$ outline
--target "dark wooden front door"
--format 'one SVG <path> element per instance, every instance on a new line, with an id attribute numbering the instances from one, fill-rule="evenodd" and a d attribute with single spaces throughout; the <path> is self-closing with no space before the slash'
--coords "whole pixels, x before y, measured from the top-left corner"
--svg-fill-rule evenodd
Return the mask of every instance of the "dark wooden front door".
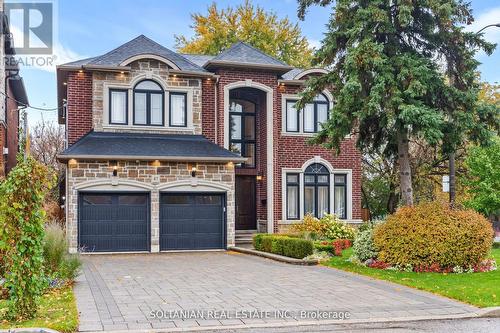
<path id="1" fill-rule="evenodd" d="M 256 230 L 256 181 L 255 176 L 236 176 L 236 193 L 235 197 L 236 205 L 236 230 Z"/>

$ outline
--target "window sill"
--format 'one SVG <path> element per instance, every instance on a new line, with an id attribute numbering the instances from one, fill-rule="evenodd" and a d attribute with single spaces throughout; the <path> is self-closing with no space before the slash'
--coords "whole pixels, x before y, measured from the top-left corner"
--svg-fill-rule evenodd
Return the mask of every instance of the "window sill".
<path id="1" fill-rule="evenodd" d="M 282 136 L 300 137 L 313 137 L 318 133 L 313 133 L 295 132 L 283 132 L 282 130 L 281 135 Z"/>
<path id="2" fill-rule="evenodd" d="M 147 131 L 156 132 L 177 132 L 194 133 L 195 127 L 176 127 L 154 126 L 142 126 L 136 125 L 132 126 L 118 125 L 104 125 L 102 130 L 123 130 L 132 131 L 149 132 Z"/>
<path id="3" fill-rule="evenodd" d="M 362 224 L 363 222 L 362 220 L 358 219 L 339 219 L 343 222 L 350 224 Z M 282 220 L 281 219 L 280 224 L 286 225 L 290 225 L 294 224 L 299 223 L 302 221 L 300 220 Z"/>

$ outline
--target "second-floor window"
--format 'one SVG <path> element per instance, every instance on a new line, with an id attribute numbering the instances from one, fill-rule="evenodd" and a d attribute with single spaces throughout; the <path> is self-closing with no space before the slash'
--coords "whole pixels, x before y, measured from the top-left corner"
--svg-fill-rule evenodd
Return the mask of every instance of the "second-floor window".
<path id="1" fill-rule="evenodd" d="M 321 125 L 328 120 L 329 102 L 327 98 L 322 94 L 320 94 L 315 97 L 311 103 L 307 103 L 303 110 L 297 110 L 295 107 L 296 100 L 291 99 L 286 101 L 286 108 L 285 112 L 286 118 L 286 132 L 305 133 L 318 133 L 321 129 Z"/>
<path id="2" fill-rule="evenodd" d="M 128 91 L 125 89 L 109 89 L 110 107 L 110 123 L 113 124 L 126 125 L 128 122 L 128 108 L 127 97 Z"/>
<path id="3" fill-rule="evenodd" d="M 248 158 L 247 162 L 241 165 L 241 167 L 254 168 L 256 164 L 255 155 L 256 157 L 256 105 L 250 101 L 235 99 L 230 101 L 230 150 L 240 155 Z"/>
<path id="4" fill-rule="evenodd" d="M 170 113 L 169 111 L 170 119 L 169 117 L 170 126 L 175 127 L 187 127 L 187 94 L 179 92 L 169 92 L 169 97 Z"/>
<path id="5" fill-rule="evenodd" d="M 151 80 L 143 80 L 134 87 L 134 93 L 133 124 L 135 125 L 164 126 L 164 92 L 160 85 Z"/>

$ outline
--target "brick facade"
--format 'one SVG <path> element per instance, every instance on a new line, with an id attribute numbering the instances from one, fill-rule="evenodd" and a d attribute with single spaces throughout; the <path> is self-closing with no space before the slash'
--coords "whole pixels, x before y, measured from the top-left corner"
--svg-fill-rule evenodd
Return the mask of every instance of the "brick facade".
<path id="1" fill-rule="evenodd" d="M 88 72 L 72 72 L 68 74 L 67 85 L 67 126 L 66 130 L 67 134 L 68 145 L 75 143 L 79 139 L 86 134 L 92 129 L 93 114 L 92 113 L 92 73 Z"/>
<path id="2" fill-rule="evenodd" d="M 227 246 L 233 246 L 235 237 L 234 216 L 234 168 L 233 164 L 197 163 L 197 174 L 194 179 L 191 175 L 191 164 L 186 163 L 162 162 L 160 166 L 155 166 L 150 162 L 118 161 L 117 177 L 112 176 L 113 168 L 110 162 L 90 161 L 80 161 L 75 165 L 69 165 L 67 172 L 67 209 L 66 224 L 71 252 L 76 252 L 78 244 L 78 191 L 83 190 L 119 191 L 124 190 L 136 190 L 150 193 L 151 215 L 151 252 L 159 252 L 159 198 L 161 192 L 176 191 L 186 191 L 186 188 L 193 192 L 220 191 L 226 193 Z M 177 184 L 173 187 L 165 187 Z"/>
<path id="3" fill-rule="evenodd" d="M 303 87 L 298 85 L 279 85 L 278 74 L 271 72 L 230 68 L 220 68 L 215 71 L 216 77 L 210 79 L 188 75 L 172 75 L 166 64 L 149 59 L 133 62 L 129 74 L 116 71 L 72 72 L 68 74 L 67 89 L 68 102 L 67 119 L 68 144 L 72 144 L 93 128 L 97 131 L 202 134 L 217 145 L 224 146 L 229 129 L 224 127 L 225 105 L 229 86 L 231 98 L 238 98 L 240 92 L 250 94 L 257 105 L 256 126 L 256 153 L 257 161 L 255 169 L 240 169 L 221 164 L 199 164 L 200 175 L 195 178 L 221 184 L 228 188 L 228 245 L 234 243 L 235 224 L 234 207 L 234 195 L 235 177 L 239 175 L 262 176 L 261 180 L 257 181 L 256 210 L 259 229 L 265 231 L 268 218 L 269 202 L 273 201 L 273 228 L 275 232 L 283 230 L 291 221 L 283 221 L 282 174 L 284 168 L 301 169 L 306 162 L 316 158 L 327 161 L 334 169 L 348 170 L 353 183 L 348 184 L 352 193 L 350 221 L 358 222 L 361 218 L 361 155 L 355 147 L 355 138 L 348 138 L 342 143 L 341 152 L 338 156 L 331 151 L 319 146 L 312 146 L 307 143 L 310 136 L 284 133 L 282 123 L 282 101 L 285 95 L 296 95 Z M 149 128 L 129 126 L 108 126 L 107 88 L 124 87 L 131 90 L 141 77 L 156 80 L 168 90 L 185 89 L 192 97 L 188 102 L 192 110 L 192 127 L 182 130 L 170 128 Z M 119 162 L 120 169 L 117 177 L 112 177 L 109 162 L 78 162 L 77 166 L 69 170 L 67 186 L 67 220 L 71 246 L 75 251 L 77 239 L 77 191 L 83 183 L 102 183 L 103 188 L 118 189 L 122 186 L 129 186 L 126 181 L 136 182 L 151 192 L 152 208 L 152 250 L 157 251 L 158 217 L 158 201 L 160 188 L 173 181 L 192 181 L 186 164 L 162 162 L 162 167 L 155 167 L 147 162 Z M 273 174 L 267 175 L 268 157 L 272 156 Z M 268 139 L 268 125 L 273 127 L 273 137 Z M 267 191 L 270 181 L 273 185 L 272 199 Z M 272 152 L 268 154 L 267 148 L 268 140 L 272 140 Z M 272 123 L 268 124 L 268 110 L 272 110 Z M 111 184 L 113 178 L 118 179 L 121 185 Z M 132 96 L 129 92 L 129 105 Z M 272 94 L 272 100 L 266 100 Z"/>

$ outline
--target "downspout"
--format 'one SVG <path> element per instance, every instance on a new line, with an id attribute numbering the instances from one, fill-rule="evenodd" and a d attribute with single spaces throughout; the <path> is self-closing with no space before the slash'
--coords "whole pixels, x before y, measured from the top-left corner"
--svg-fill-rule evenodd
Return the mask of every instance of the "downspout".
<path id="1" fill-rule="evenodd" d="M 5 124 L 5 145 L 3 146 L 8 147 L 8 119 L 9 115 L 8 108 L 8 99 L 10 98 L 8 94 L 8 80 L 15 76 L 18 76 L 19 72 L 19 69 L 11 71 L 9 69 L 9 74 L 5 76 L 4 85 L 4 95 L 5 97 L 4 102 Z M 3 149 L 4 147 L 2 147 L 2 156 L 3 154 Z M 22 109 L 26 108 L 26 106 L 25 105 Z M 20 119 L 20 117 L 18 117 L 18 122 Z M 11 153 L 9 151 L 7 155 Z M 19 122 L 18 124 L 18 129 L 19 127 Z M 11 74 L 14 73 L 16 74 Z"/>

